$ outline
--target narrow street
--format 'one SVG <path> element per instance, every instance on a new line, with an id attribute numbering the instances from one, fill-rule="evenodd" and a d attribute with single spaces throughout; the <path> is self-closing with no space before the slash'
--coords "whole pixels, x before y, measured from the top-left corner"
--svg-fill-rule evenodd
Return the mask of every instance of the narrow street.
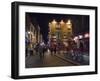
<path id="1" fill-rule="evenodd" d="M 50 67 L 63 66 L 75 66 L 75 64 L 70 62 L 66 60 L 64 60 L 60 58 L 55 55 L 52 55 L 48 53 L 46 53 L 45 52 L 44 57 L 40 58 L 40 56 L 39 55 L 35 55 L 27 56 L 25 62 L 26 60 L 26 68 L 30 68 L 41 67 Z"/>
<path id="2" fill-rule="evenodd" d="M 90 53 L 89 55 L 90 47 L 90 41 L 89 23 L 89 16 L 83 15 L 74 15 L 62 14 L 38 13 L 26 13 L 26 18 L 25 43 L 25 67 L 28 68 L 32 68 L 47 67 L 51 67 L 68 66 L 72 66 L 89 65 L 90 63 Z M 51 54 L 54 53 L 53 55 Z"/>

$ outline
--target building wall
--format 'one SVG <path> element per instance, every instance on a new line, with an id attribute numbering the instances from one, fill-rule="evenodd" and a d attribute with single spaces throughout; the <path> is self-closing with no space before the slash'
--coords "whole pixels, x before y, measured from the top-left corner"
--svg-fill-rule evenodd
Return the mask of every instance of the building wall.
<path id="1" fill-rule="evenodd" d="M 69 22 L 69 20 L 67 21 L 67 23 L 66 23 L 62 19 L 61 22 L 57 22 L 54 20 L 51 23 L 49 23 L 49 29 L 50 29 L 50 32 L 49 32 L 49 40 L 51 40 L 51 38 L 54 38 L 55 41 L 56 39 L 60 39 L 60 41 L 65 41 L 65 39 L 68 39 L 72 37 L 72 23 L 71 22 Z M 59 36 L 58 36 L 59 33 Z M 59 38 L 58 38 L 59 37 Z"/>

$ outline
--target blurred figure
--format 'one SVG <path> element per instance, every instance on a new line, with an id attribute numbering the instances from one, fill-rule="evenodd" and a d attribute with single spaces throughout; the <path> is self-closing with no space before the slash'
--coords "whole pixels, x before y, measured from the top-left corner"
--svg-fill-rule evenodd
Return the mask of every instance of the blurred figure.
<path id="1" fill-rule="evenodd" d="M 80 48 L 79 46 L 81 54 L 83 53 L 84 47 L 84 43 L 81 39 L 80 42 Z"/>
<path id="2" fill-rule="evenodd" d="M 40 59 L 44 58 L 44 53 L 46 48 L 45 47 L 44 41 L 43 43 L 42 41 L 39 45 L 39 48 L 38 48 Z"/>
<path id="3" fill-rule="evenodd" d="M 52 56 L 53 54 L 53 44 L 52 42 L 49 48 L 51 53 Z"/>
<path id="4" fill-rule="evenodd" d="M 39 43 L 37 43 L 34 48 L 34 49 L 37 55 L 39 52 Z"/>
<path id="5" fill-rule="evenodd" d="M 55 43 L 51 43 L 50 48 L 51 55 L 57 54 L 56 53 L 57 49 L 57 45 Z"/>
<path id="6" fill-rule="evenodd" d="M 57 45 L 55 43 L 54 45 L 54 54 L 56 54 L 57 49 Z"/>
<path id="7" fill-rule="evenodd" d="M 47 53 L 47 49 L 48 49 L 46 44 L 44 44 L 43 49 L 43 53 L 44 55 L 46 51 Z"/>

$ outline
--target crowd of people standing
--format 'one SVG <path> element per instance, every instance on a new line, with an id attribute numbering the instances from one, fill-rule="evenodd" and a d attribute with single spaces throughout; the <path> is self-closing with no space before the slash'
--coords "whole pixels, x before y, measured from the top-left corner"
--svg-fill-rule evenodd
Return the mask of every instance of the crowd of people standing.
<path id="1" fill-rule="evenodd" d="M 39 58 L 43 58 L 46 52 L 47 53 L 49 49 L 51 55 L 60 54 L 69 54 L 74 56 L 78 55 L 77 56 L 84 53 L 85 52 L 89 52 L 89 41 L 81 40 L 76 41 L 78 42 L 72 41 L 68 41 L 65 43 L 54 43 L 46 44 L 43 42 L 38 43 L 34 44 L 30 44 L 28 41 L 26 44 L 27 44 L 26 47 L 26 56 L 30 55 L 37 54 L 41 57 Z M 29 46 L 30 45 L 30 48 Z"/>

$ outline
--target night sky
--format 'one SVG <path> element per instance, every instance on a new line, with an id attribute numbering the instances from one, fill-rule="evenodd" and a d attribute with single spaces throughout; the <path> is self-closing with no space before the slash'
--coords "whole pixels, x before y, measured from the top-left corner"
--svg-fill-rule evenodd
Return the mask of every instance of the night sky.
<path id="1" fill-rule="evenodd" d="M 37 25 L 37 23 L 40 27 L 41 32 L 43 36 L 44 41 L 47 42 L 48 40 L 48 23 L 52 21 L 54 18 L 57 22 L 61 22 L 59 21 L 64 20 L 65 23 L 68 19 L 71 19 L 72 23 L 73 35 L 75 36 L 81 34 L 85 34 L 83 33 L 89 32 L 89 16 L 87 15 L 79 15 L 65 14 L 55 14 L 41 13 L 26 13 L 26 17 L 28 15 L 30 18 L 31 22 L 35 25 Z"/>

